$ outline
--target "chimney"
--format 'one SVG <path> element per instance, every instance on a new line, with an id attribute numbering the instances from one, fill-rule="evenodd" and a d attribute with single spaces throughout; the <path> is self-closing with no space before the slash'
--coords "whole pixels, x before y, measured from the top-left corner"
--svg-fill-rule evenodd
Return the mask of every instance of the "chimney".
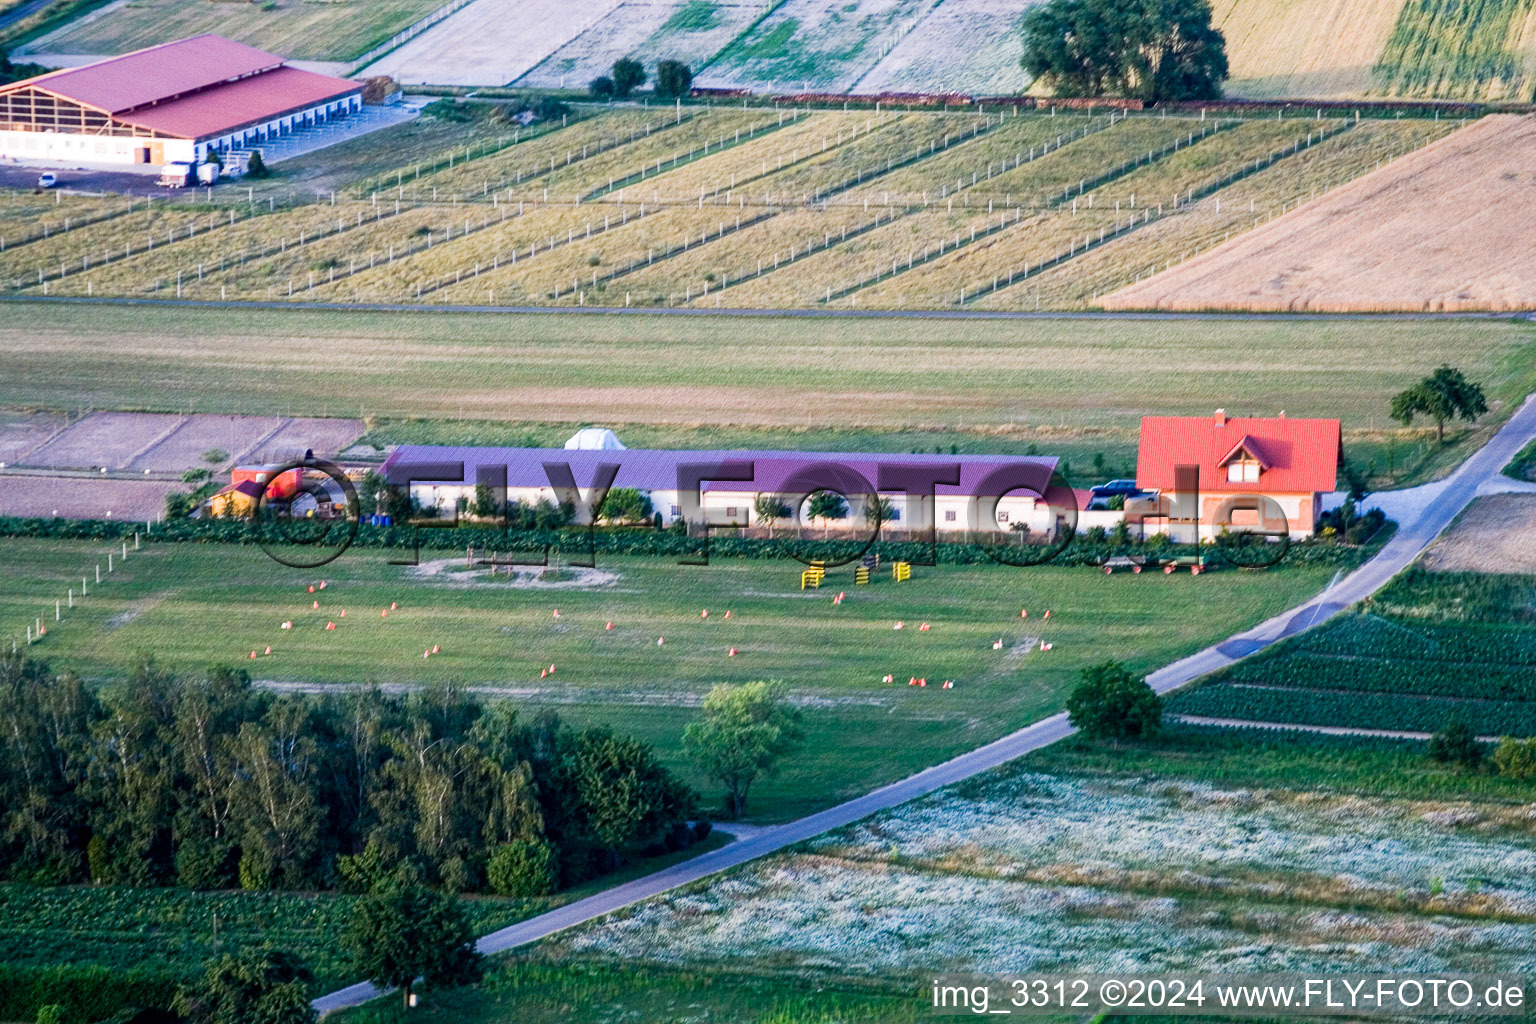
<path id="1" fill-rule="evenodd" d="M 1224 408 L 1219 408 L 1215 410 L 1214 422 L 1217 428 L 1226 426 L 1226 413 Z"/>

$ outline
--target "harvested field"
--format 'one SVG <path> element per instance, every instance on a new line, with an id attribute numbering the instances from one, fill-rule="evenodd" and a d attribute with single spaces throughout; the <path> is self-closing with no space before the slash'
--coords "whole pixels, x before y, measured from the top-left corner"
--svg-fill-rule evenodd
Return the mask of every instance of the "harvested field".
<path id="1" fill-rule="evenodd" d="M 1536 120 L 1501 114 L 1483 120 L 1300 207 L 1295 212 L 1246 233 L 1205 254 L 1105 298 L 1106 308 L 1362 311 L 1519 310 L 1536 306 L 1536 261 L 1531 247 L 1536 235 L 1535 174 L 1530 170 L 1536 151 Z"/>
<path id="2" fill-rule="evenodd" d="M 1378 91 L 1391 95 L 1528 102 L 1536 75 L 1536 6 L 1525 0 L 1407 0 L 1372 72 Z"/>
<path id="3" fill-rule="evenodd" d="M 1372 69 L 1393 30 L 1406 0 L 1355 0 L 1349 4 L 1329 0 L 1217 0 L 1212 4 L 1215 23 L 1225 36 L 1232 75 L 1225 88 L 1230 95 L 1256 98 L 1291 97 L 1341 98 L 1366 95 L 1372 85 Z"/>
<path id="4" fill-rule="evenodd" d="M 388 75 L 405 84 L 473 85 L 500 86 L 516 80 L 577 35 L 610 14 L 618 5 L 616 0 L 603 0 L 592 6 L 565 3 L 558 0 L 476 0 L 436 26 L 370 65 L 369 74 Z"/>
<path id="5" fill-rule="evenodd" d="M 152 520 L 164 513 L 166 493 L 185 489 L 185 485 L 167 480 L 128 480 L 111 478 L 26 476 L 0 474 L 0 515 L 18 517 L 112 519 L 142 521 Z"/>
<path id="6" fill-rule="evenodd" d="M 1426 568 L 1437 571 L 1536 575 L 1536 495 L 1528 494 L 1483 496 L 1466 510 L 1448 533 L 1444 535 L 1426 552 L 1421 561 Z"/>
<path id="7" fill-rule="evenodd" d="M 855 91 L 868 94 L 887 92 L 926 92 L 1001 95 L 1022 94 L 1031 81 L 1021 66 L 1023 41 L 1020 23 L 1032 0 L 942 0 L 880 62 L 855 83 Z"/>
<path id="8" fill-rule="evenodd" d="M 695 79 L 700 86 L 789 91 L 848 91 L 935 7 L 934 0 L 785 0 L 745 35 L 732 42 Z"/>
<path id="9" fill-rule="evenodd" d="M 628 55 L 651 69 L 661 59 L 676 59 L 698 70 L 764 11 L 769 1 L 719 3 L 708 0 L 625 0 L 609 15 L 564 45 L 517 81 L 516 85 L 542 87 L 582 87 L 596 76 L 609 74 L 613 62 Z"/>

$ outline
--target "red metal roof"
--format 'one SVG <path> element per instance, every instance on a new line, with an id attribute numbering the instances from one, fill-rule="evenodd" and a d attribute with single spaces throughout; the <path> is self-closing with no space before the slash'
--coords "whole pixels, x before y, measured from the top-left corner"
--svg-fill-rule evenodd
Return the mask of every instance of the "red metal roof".
<path id="1" fill-rule="evenodd" d="M 119 120 L 167 135 L 193 139 L 215 136 L 301 108 L 317 105 L 360 90 L 363 84 L 290 67 L 280 68 L 157 105 L 117 116 Z"/>
<path id="2" fill-rule="evenodd" d="M 1138 487 L 1171 491 L 1175 485 L 1175 466 L 1198 465 L 1200 490 L 1252 493 L 1302 493 L 1329 492 L 1335 490 L 1340 456 L 1340 421 L 1334 419 L 1246 418 L 1218 416 L 1206 417 L 1146 417 L 1142 418 L 1137 470 Z M 1265 465 L 1257 483 L 1229 483 L 1224 465 L 1242 444 Z"/>
<path id="3" fill-rule="evenodd" d="M 282 67 L 284 59 L 275 55 L 213 34 L 191 37 L 77 67 L 62 69 L 16 84 L 37 87 L 110 113 L 119 113 L 246 76 Z"/>

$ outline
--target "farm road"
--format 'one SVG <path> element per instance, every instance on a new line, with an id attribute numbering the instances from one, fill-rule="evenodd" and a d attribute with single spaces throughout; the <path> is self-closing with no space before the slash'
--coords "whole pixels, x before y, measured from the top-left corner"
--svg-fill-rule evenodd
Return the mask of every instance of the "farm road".
<path id="1" fill-rule="evenodd" d="M 1392 321 L 1519 319 L 1536 322 L 1536 312 L 1394 312 L 1370 313 L 1287 312 L 1065 311 L 1003 311 L 962 309 L 904 310 L 840 308 L 748 308 L 553 306 L 518 306 L 475 304 L 205 300 L 112 297 L 47 296 L 29 295 L 0 295 L 0 302 L 94 305 L 157 306 L 240 310 L 267 309 L 455 314 L 515 314 L 778 318 L 969 320 L 1285 321 L 1300 322 L 1349 320 Z M 0 166 L 0 186 L 5 184 L 6 168 Z"/>
<path id="2" fill-rule="evenodd" d="M 1480 493 L 1519 488 L 1518 483 L 1502 476 L 1502 469 L 1536 434 L 1536 397 L 1530 396 L 1493 438 L 1444 481 L 1391 495 L 1391 505 L 1401 510 L 1398 531 L 1374 558 L 1309 600 L 1261 624 L 1152 673 L 1146 681 L 1161 694 L 1230 664 L 1279 640 L 1313 627 L 1378 590 L 1413 560 Z M 569 904 L 482 937 L 477 948 L 488 954 L 518 947 L 779 850 L 976 775 L 1069 736 L 1073 731 L 1065 711 L 1037 722 L 986 745 L 854 799 L 798 820 L 749 834 L 730 845 Z M 321 1014 L 366 1002 L 383 993 L 366 981 L 318 998 L 313 1005 Z"/>

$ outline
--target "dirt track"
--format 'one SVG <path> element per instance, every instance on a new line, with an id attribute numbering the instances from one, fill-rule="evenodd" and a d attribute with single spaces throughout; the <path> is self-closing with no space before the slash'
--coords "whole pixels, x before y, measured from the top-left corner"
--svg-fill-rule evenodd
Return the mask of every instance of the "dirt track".
<path id="1" fill-rule="evenodd" d="M 1297 311 L 1509 311 L 1536 308 L 1536 118 L 1497 114 L 1475 123 L 1185 263 L 1105 297 L 1106 309 Z"/>

